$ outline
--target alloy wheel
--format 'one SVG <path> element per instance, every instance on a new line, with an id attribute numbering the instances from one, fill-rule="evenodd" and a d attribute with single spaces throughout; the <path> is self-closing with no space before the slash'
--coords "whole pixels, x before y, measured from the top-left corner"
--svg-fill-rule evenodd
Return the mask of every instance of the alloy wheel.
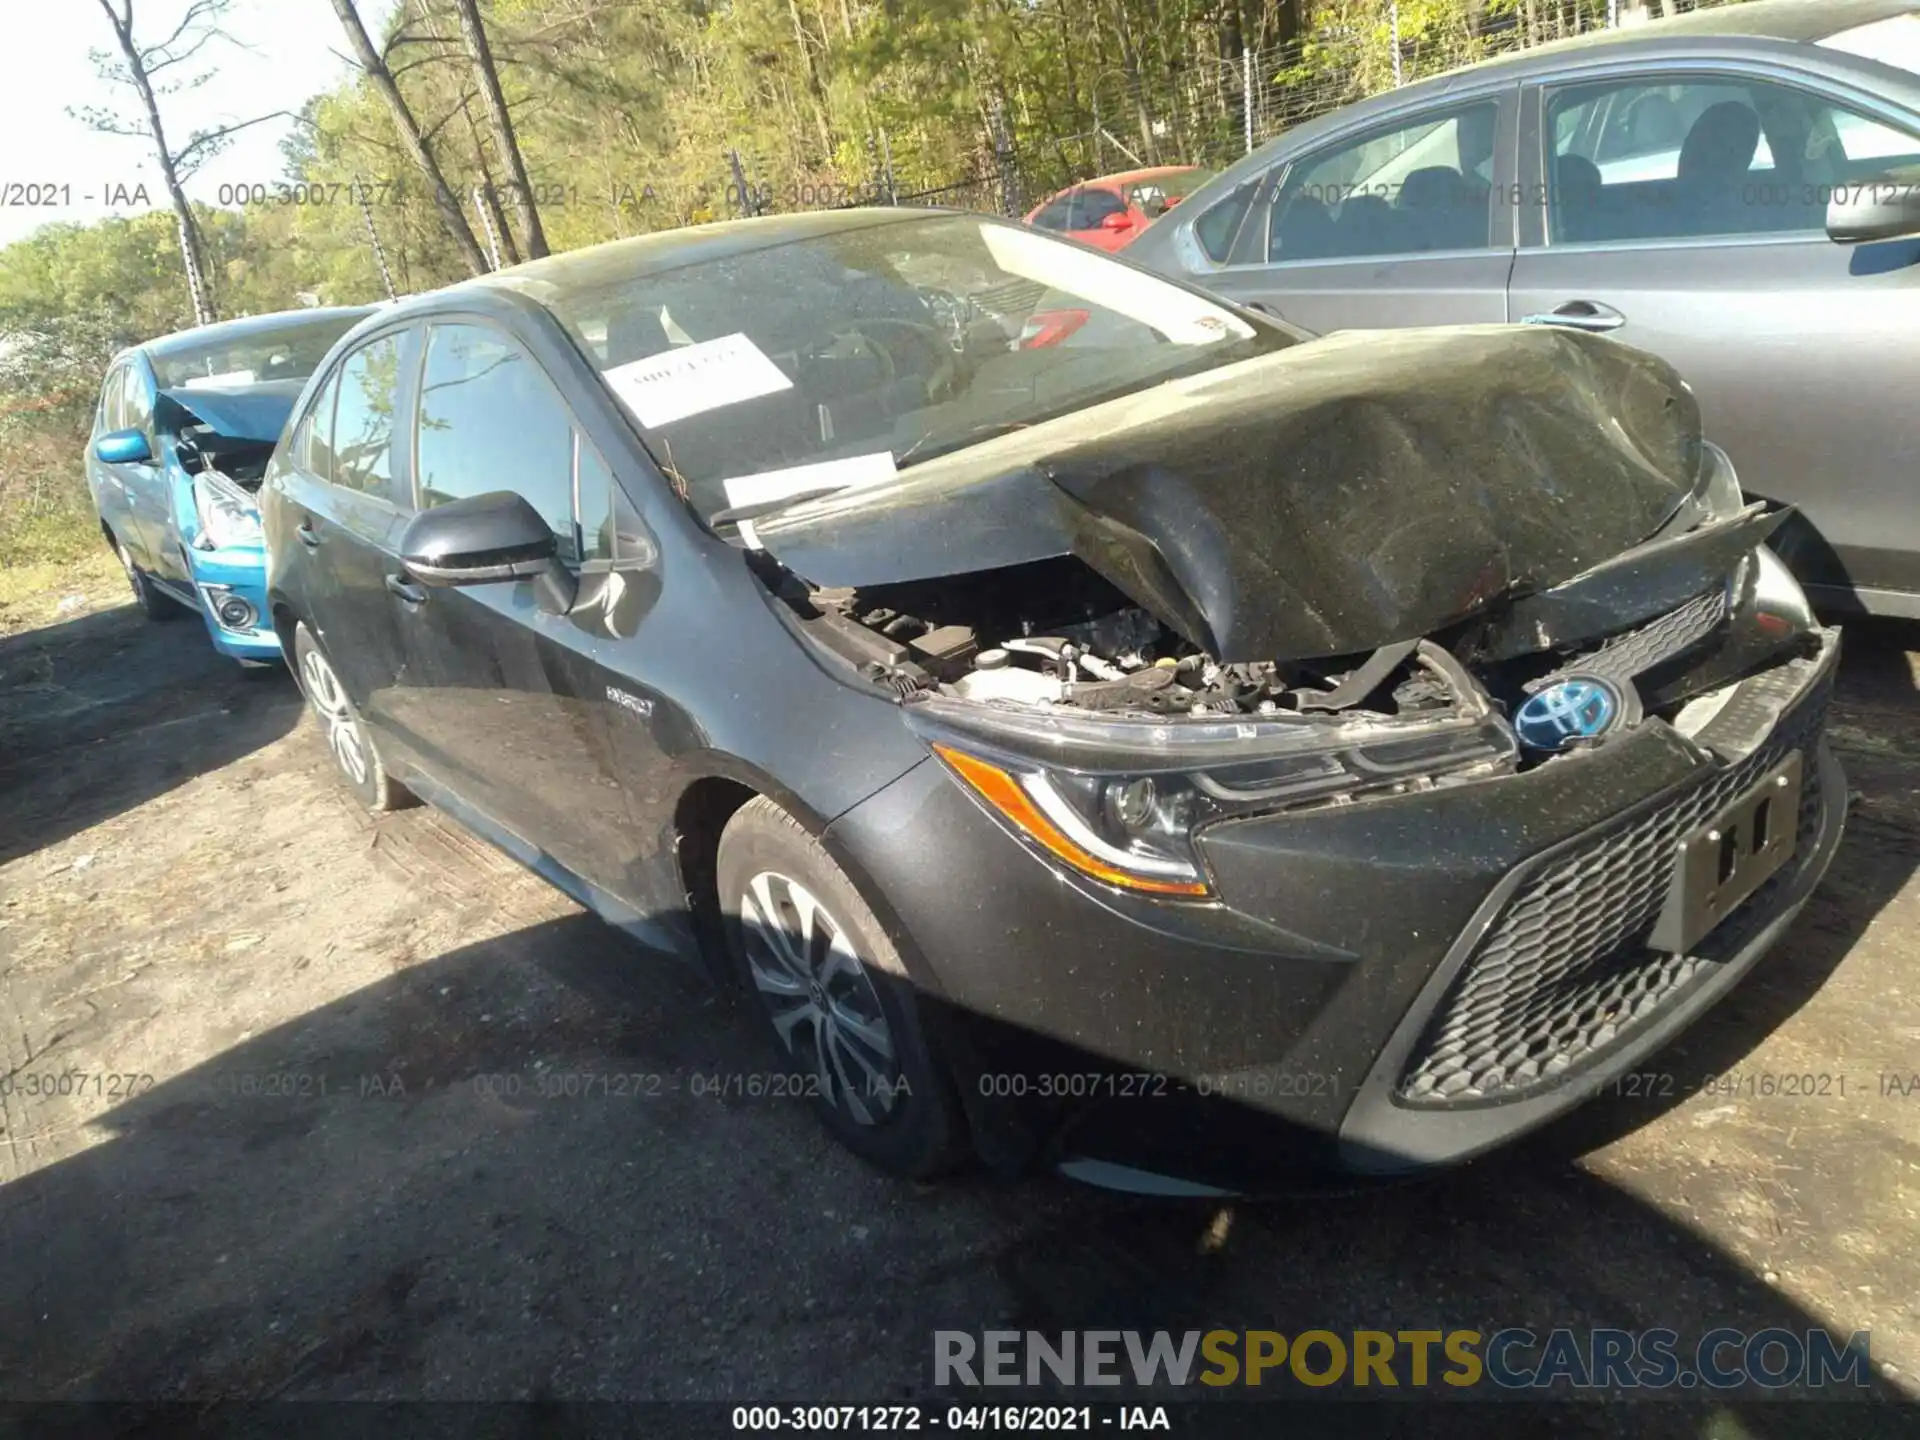
<path id="1" fill-rule="evenodd" d="M 342 770 L 359 786 L 367 782 L 369 766 L 356 719 L 343 690 L 329 664 L 317 650 L 308 650 L 302 661 L 301 673 L 309 699 L 322 724 L 328 742 Z"/>
<path id="2" fill-rule="evenodd" d="M 861 1126 L 874 1126 L 891 1113 L 903 1088 L 894 1039 L 871 978 L 846 930 L 807 887 L 774 871 L 755 873 L 738 903 L 750 977 L 785 1049 L 816 1087 L 818 1095 Z"/>

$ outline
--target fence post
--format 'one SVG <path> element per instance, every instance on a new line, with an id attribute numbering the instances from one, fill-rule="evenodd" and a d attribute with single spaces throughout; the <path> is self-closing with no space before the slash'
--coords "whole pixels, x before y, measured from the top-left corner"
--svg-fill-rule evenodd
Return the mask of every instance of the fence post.
<path id="1" fill-rule="evenodd" d="M 1393 0 L 1389 7 L 1389 15 L 1393 84 L 1396 89 L 1403 84 L 1403 70 L 1397 0 Z"/>
<path id="2" fill-rule="evenodd" d="M 374 258 L 388 299 L 397 299 L 397 293 L 383 246 L 376 229 L 366 189 L 358 173 L 353 176 L 353 184 Z"/>
<path id="3" fill-rule="evenodd" d="M 1243 41 L 1242 71 L 1244 153 L 1250 154 L 1254 148 L 1253 93 L 1251 51 Z"/>
<path id="4" fill-rule="evenodd" d="M 481 220 L 486 241 L 491 269 L 496 271 L 502 268 L 499 240 L 494 227 L 489 207 L 484 202 L 480 185 L 472 186 L 471 195 L 475 209 Z"/>
<path id="5" fill-rule="evenodd" d="M 728 155 L 735 193 L 744 216 L 751 217 L 757 214 L 755 199 L 748 187 L 741 162 L 736 150 L 729 150 Z"/>
<path id="6" fill-rule="evenodd" d="M 883 154 L 884 172 L 889 205 L 898 206 L 897 188 L 888 133 L 883 128 L 880 133 Z"/>
<path id="7" fill-rule="evenodd" d="M 1008 129 L 1003 108 L 997 102 L 992 113 L 994 145 L 999 173 L 1002 213 L 1008 217 L 1018 216 L 1022 209 L 1014 148 Z"/>

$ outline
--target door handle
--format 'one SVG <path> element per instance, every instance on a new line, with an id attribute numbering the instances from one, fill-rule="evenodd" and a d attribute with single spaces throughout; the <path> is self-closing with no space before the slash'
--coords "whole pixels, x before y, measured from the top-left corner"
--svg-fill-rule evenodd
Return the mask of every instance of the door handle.
<path id="1" fill-rule="evenodd" d="M 426 602 L 428 595 L 426 588 L 407 579 L 402 574 L 388 574 L 385 578 L 386 588 L 403 602 L 411 607 L 416 607 Z"/>
<path id="2" fill-rule="evenodd" d="M 321 542 L 321 536 L 313 526 L 310 518 L 303 518 L 296 527 L 296 534 L 303 545 L 310 549 L 317 548 Z"/>
<path id="3" fill-rule="evenodd" d="M 1596 332 L 1612 331 L 1626 324 L 1625 314 L 1604 303 L 1582 300 L 1572 300 L 1562 303 L 1550 312 L 1525 315 L 1520 319 L 1522 324 L 1550 324 Z"/>

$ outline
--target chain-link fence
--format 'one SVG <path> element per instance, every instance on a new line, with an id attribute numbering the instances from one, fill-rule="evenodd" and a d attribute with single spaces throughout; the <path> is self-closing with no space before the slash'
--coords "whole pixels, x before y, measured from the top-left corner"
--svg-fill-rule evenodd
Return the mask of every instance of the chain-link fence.
<path id="1" fill-rule="evenodd" d="M 1374 94 L 1483 60 L 1602 29 L 1636 25 L 1660 16 L 1739 3 L 1743 0 L 1520 0 L 1508 7 L 1481 6 L 1477 22 L 1466 5 L 1439 21 L 1424 6 L 1418 24 L 1401 25 L 1399 5 L 1360 0 L 1334 0 L 1321 8 L 1315 29 L 1285 45 L 1244 51 L 1238 58 L 1199 62 L 1175 77 L 1147 81 L 1114 67 L 1084 81 L 1080 109 L 1087 127 L 1077 133 L 1029 136 L 1018 146 L 1003 138 L 972 172 L 944 177 L 932 184 L 905 182 L 884 163 L 875 177 L 857 184 L 812 180 L 790 183 L 738 172 L 726 185 L 727 209 L 734 214 L 760 214 L 872 204 L 931 205 L 1018 215 L 1075 181 L 1116 171 L 1183 163 L 1219 169 L 1294 126 Z"/>

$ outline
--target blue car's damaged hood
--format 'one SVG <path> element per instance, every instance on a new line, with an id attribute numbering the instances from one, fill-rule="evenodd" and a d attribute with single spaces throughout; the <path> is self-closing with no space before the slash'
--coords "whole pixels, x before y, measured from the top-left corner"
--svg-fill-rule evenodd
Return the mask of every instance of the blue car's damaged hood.
<path id="1" fill-rule="evenodd" d="M 304 378 L 225 388 L 184 387 L 160 391 L 161 400 L 193 417 L 227 438 L 271 444 L 276 442 L 305 383 Z"/>

